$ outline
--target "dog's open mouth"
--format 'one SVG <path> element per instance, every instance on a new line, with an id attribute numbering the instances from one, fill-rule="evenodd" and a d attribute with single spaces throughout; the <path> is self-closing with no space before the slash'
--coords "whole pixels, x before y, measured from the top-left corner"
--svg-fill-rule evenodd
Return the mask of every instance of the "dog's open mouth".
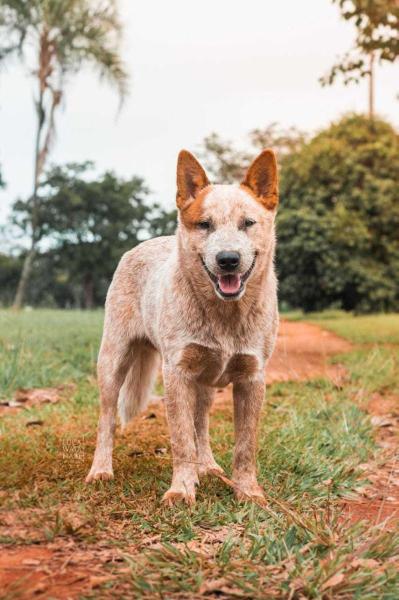
<path id="1" fill-rule="evenodd" d="M 217 278 L 217 283 L 220 291 L 225 295 L 236 295 L 240 290 L 242 284 L 241 280 L 241 276 L 237 274 L 229 274 L 225 275 L 219 275 Z"/>
<path id="2" fill-rule="evenodd" d="M 201 256 L 202 263 L 207 273 L 214 284 L 219 294 L 226 298 L 234 298 L 240 295 L 244 287 L 246 281 L 250 275 L 255 265 L 256 255 L 255 255 L 252 263 L 249 269 L 243 274 L 233 273 L 216 275 L 211 272 L 206 265 L 202 257 Z"/>

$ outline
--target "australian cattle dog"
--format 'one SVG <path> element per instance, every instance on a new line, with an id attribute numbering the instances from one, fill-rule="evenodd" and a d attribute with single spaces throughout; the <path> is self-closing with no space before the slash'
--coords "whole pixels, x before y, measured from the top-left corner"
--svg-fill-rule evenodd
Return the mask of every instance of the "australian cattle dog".
<path id="1" fill-rule="evenodd" d="M 232 475 L 236 496 L 240 499 L 260 499 L 264 495 L 257 481 L 256 468 L 257 427 L 265 390 L 265 367 L 273 351 L 278 325 L 277 285 L 274 267 L 275 239 L 275 217 L 278 201 L 278 183 L 276 159 L 272 150 L 264 150 L 251 165 L 240 185 L 218 185 L 210 183 L 204 170 L 192 154 L 184 150 L 179 153 L 177 168 L 177 193 L 178 225 L 176 235 L 148 240 L 126 253 L 120 261 L 107 295 L 103 336 L 98 363 L 98 378 L 101 400 L 101 408 L 94 460 L 86 482 L 113 478 L 112 457 L 117 408 L 123 426 L 145 408 L 161 361 L 165 395 L 165 405 L 170 433 L 173 458 L 173 475 L 170 488 L 162 497 L 168 505 L 182 500 L 189 504 L 194 503 L 196 486 L 202 476 L 223 471 L 213 457 L 209 436 L 209 412 L 216 388 L 233 385 L 235 440 Z"/>

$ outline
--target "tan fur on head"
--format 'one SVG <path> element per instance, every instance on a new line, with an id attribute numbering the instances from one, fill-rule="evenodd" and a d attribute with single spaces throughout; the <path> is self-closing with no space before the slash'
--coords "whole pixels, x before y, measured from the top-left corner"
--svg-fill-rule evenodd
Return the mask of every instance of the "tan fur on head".
<path id="1" fill-rule="evenodd" d="M 241 185 L 246 187 L 253 193 L 255 197 L 266 209 L 271 210 L 277 206 L 278 202 L 278 182 L 277 163 L 275 153 L 270 149 L 266 149 L 252 162 Z"/>
<path id="2" fill-rule="evenodd" d="M 180 220 L 188 230 L 194 230 L 203 219 L 204 215 L 203 205 L 206 197 L 209 192 L 212 188 L 211 184 L 206 186 L 206 187 L 198 192 L 195 198 L 187 202 L 184 208 L 180 209 Z"/>

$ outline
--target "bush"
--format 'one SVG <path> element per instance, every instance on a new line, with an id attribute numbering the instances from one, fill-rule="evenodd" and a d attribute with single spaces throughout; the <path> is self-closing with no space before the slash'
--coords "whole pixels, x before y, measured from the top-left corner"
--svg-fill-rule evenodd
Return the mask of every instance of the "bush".
<path id="1" fill-rule="evenodd" d="M 278 234 L 279 238 L 277 262 L 280 280 L 280 299 L 293 307 L 300 307 L 307 311 L 335 307 L 358 312 L 389 311 L 399 310 L 399 143 L 399 136 L 389 124 L 381 120 L 370 120 L 364 116 L 350 115 L 320 133 L 295 152 L 284 157 L 281 176 L 281 206 L 278 218 Z"/>

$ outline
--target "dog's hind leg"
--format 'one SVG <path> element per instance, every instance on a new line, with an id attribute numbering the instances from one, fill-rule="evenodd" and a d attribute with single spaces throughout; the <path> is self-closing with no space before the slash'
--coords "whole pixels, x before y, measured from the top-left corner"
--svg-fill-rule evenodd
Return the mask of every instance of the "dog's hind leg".
<path id="1" fill-rule="evenodd" d="M 116 422 L 116 416 L 118 396 L 129 366 L 130 350 L 130 344 L 126 337 L 114 335 L 109 335 L 105 332 L 102 342 L 97 367 L 100 396 L 100 414 L 97 433 L 97 443 L 92 466 L 86 478 L 87 483 L 97 480 L 107 480 L 113 478 L 112 458 L 113 444 Z"/>
<path id="2" fill-rule="evenodd" d="M 145 410 L 153 387 L 159 365 L 159 352 L 148 342 L 143 340 L 134 343 L 131 352 L 131 359 L 125 380 L 119 392 L 118 405 L 118 411 L 122 426 L 126 426 L 136 415 Z"/>
<path id="3" fill-rule="evenodd" d="M 223 469 L 216 463 L 210 446 L 209 429 L 209 413 L 214 397 L 215 390 L 207 386 L 199 385 L 197 389 L 194 414 L 195 432 L 195 438 L 197 450 L 198 464 L 198 472 L 199 476 L 203 476 L 207 474 L 211 474 L 217 472 L 222 473 Z"/>

